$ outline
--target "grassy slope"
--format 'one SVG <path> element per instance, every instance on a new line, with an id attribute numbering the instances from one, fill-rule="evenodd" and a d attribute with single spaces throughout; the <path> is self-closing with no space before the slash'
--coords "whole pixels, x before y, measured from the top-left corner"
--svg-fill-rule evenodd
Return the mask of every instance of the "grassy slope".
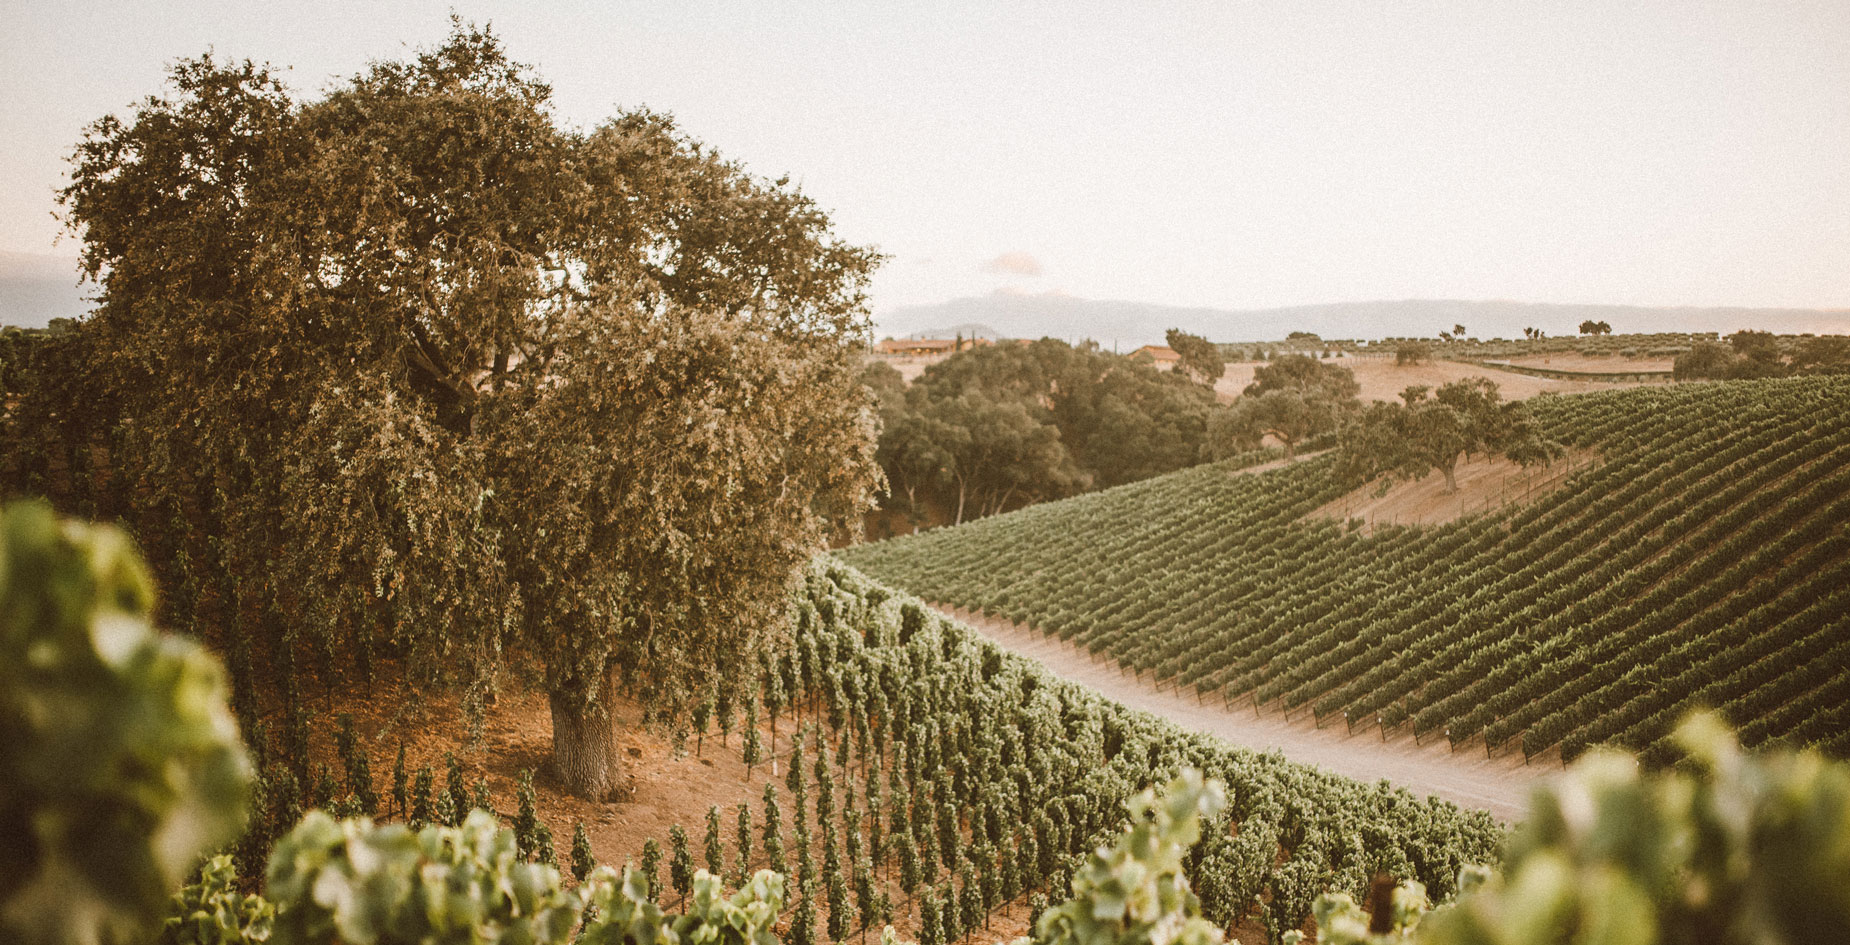
<path id="1" fill-rule="evenodd" d="M 1540 421 L 1563 442 L 1600 451 L 1606 460 L 1538 503 L 1434 527 L 1379 528 L 1372 537 L 1335 522 L 1301 520 L 1304 513 L 1343 493 L 1326 459 L 1259 476 L 1235 477 L 1212 465 L 966 525 L 850 549 L 842 557 L 873 575 L 927 598 L 1029 623 L 1205 692 L 1313 707 L 1316 713 L 1445 733 L 1457 744 L 1478 735 L 1534 753 L 1558 744 L 1571 757 L 1593 742 L 1612 741 L 1667 759 L 1663 737 L 1683 710 L 1698 702 L 1719 706 L 1753 743 L 1778 738 L 1850 753 L 1850 481 L 1850 381 L 1799 379 L 1647 388 L 1531 402 Z"/>

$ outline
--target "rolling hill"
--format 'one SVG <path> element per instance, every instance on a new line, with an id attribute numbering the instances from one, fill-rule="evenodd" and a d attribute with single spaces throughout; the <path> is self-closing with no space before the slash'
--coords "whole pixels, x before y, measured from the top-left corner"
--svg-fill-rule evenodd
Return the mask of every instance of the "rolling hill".
<path id="1" fill-rule="evenodd" d="M 848 549 L 841 557 L 879 579 L 930 599 L 1031 625 L 1208 696 L 1300 709 L 1358 727 L 1377 725 L 1504 750 L 1577 756 L 1595 743 L 1617 743 L 1660 763 L 1674 756 L 1665 736 L 1690 706 L 1713 704 L 1742 729 L 1744 741 L 1817 745 L 1842 758 L 1850 750 L 1850 379 L 1804 379 L 1662 386 L 1530 401 L 1548 434 L 1600 459 L 1542 498 L 1438 525 L 1374 527 L 1307 514 L 1351 492 L 1326 457 L 1254 476 L 1211 465 L 959 526 Z"/>

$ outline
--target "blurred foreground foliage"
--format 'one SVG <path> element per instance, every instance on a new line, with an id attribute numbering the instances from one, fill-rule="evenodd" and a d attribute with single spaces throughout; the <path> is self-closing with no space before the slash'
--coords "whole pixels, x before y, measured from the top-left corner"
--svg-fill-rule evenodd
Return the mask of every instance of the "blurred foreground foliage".
<path id="1" fill-rule="evenodd" d="M 143 563 L 125 536 L 113 528 L 58 521 L 43 503 L 21 503 L 0 512 L 0 934 L 7 942 L 83 943 L 117 941 L 158 921 L 169 898 L 202 855 L 236 838 L 244 823 L 250 768 L 227 704 L 227 690 L 219 663 L 194 642 L 155 632 L 148 618 L 155 594 Z"/>
<path id="2" fill-rule="evenodd" d="M 1699 713 L 1684 722 L 1675 736 L 1688 755 L 1679 767 L 1659 775 L 1642 775 L 1634 757 L 1618 752 L 1595 752 L 1576 764 L 1570 773 L 1537 791 L 1525 823 L 1512 836 L 1503 865 L 1474 891 L 1422 918 L 1425 898 L 1416 883 L 1401 887 L 1388 922 L 1374 922 L 1346 895 L 1325 895 L 1315 907 L 1323 941 L 1335 945 L 1557 945 L 1682 945 L 1807 945 L 1850 941 L 1850 767 L 1812 752 L 1743 753 L 1722 721 Z"/>

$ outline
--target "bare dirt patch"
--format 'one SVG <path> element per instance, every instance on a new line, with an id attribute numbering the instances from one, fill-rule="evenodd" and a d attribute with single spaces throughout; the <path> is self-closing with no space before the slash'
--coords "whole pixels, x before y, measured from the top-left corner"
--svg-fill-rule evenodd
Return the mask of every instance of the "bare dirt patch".
<path id="1" fill-rule="evenodd" d="M 945 359 L 949 354 L 894 357 L 890 356 L 870 356 L 869 360 L 884 363 L 898 370 L 904 380 L 909 384 L 918 378 L 926 368 Z"/>
<path id="2" fill-rule="evenodd" d="M 1371 482 L 1311 512 L 1307 517 L 1338 520 L 1360 520 L 1366 532 L 1378 525 L 1435 525 L 1454 521 L 1466 515 L 1491 511 L 1508 505 L 1529 502 L 1558 488 L 1573 474 L 1600 461 L 1596 451 L 1578 450 L 1545 466 L 1525 467 L 1504 458 L 1481 457 L 1460 463 L 1456 470 L 1457 491 L 1447 492 L 1444 478 L 1436 469 L 1421 479 L 1388 484 Z"/>
<path id="3" fill-rule="evenodd" d="M 1638 386 L 1645 381 L 1608 382 L 1537 377 L 1475 365 L 1448 361 L 1429 361 L 1411 365 L 1397 365 L 1392 358 L 1358 357 L 1331 357 L 1328 362 L 1352 369 L 1360 387 L 1361 400 L 1398 400 L 1402 391 L 1409 386 L 1422 385 L 1435 388 L 1446 383 L 1473 377 L 1484 377 L 1496 382 L 1504 400 L 1522 400 L 1543 393 L 1571 394 Z M 1226 373 L 1215 385 L 1216 395 L 1224 402 L 1232 402 L 1252 380 L 1254 370 L 1268 362 L 1241 362 L 1228 365 Z M 1586 359 L 1600 366 L 1584 368 L 1537 364 L 1562 370 L 1584 370 L 1606 372 L 1633 370 L 1668 370 L 1656 366 L 1656 361 L 1612 359 Z"/>
<path id="4" fill-rule="evenodd" d="M 1574 372 L 1605 373 L 1671 371 L 1674 367 L 1674 358 L 1627 358 L 1615 356 L 1598 356 L 1573 353 L 1518 357 L 1503 360 L 1513 365 Z"/>
<path id="5" fill-rule="evenodd" d="M 568 875 L 574 825 L 584 823 L 596 861 L 616 868 L 640 862 L 643 846 L 651 837 L 662 847 L 661 881 L 668 882 L 669 827 L 679 824 L 687 834 L 695 866 L 704 867 L 704 841 L 708 808 L 718 806 L 727 875 L 735 869 L 738 804 L 750 809 L 753 843 L 750 871 L 769 866 L 763 847 L 763 793 L 766 782 L 776 783 L 788 868 L 795 870 L 793 799 L 783 783 L 798 715 L 781 715 L 775 739 L 776 767 L 762 762 L 748 771 L 742 759 L 742 724 L 723 742 L 718 734 L 677 747 L 669 737 L 642 726 L 643 705 L 626 697 L 615 700 L 621 773 L 631 792 L 622 800 L 599 802 L 566 795 L 547 772 L 551 733 L 550 709 L 543 691 L 510 687 L 488 708 L 479 740 L 472 741 L 459 699 L 447 693 L 415 695 L 388 669 L 371 697 L 350 686 L 308 696 L 328 724 L 317 724 L 311 746 L 315 761 L 328 766 L 338 781 L 341 771 L 332 739 L 334 713 L 350 713 L 369 757 L 375 787 L 382 796 L 380 819 L 398 819 L 390 798 L 393 766 L 401 742 L 405 746 L 408 775 L 429 764 L 437 790 L 443 790 L 447 753 L 454 752 L 471 789 L 480 777 L 487 783 L 494 811 L 510 828 L 519 809 L 518 784 L 522 770 L 535 770 L 536 814 L 552 831 L 562 873 Z M 876 870 L 878 885 L 892 898 L 895 929 L 908 940 L 918 937 L 916 902 L 899 890 L 897 871 L 889 861 Z M 1026 893 L 992 912 L 978 940 L 1008 940 L 1028 933 Z M 777 930 L 786 932 L 798 899 L 793 876 Z M 836 766 L 836 784 L 859 790 L 864 774 Z M 827 900 L 817 891 L 818 941 L 826 941 Z M 820 832 L 811 809 L 813 856 L 819 866 L 823 861 Z M 801 721 L 821 723 L 820 706 L 797 708 Z M 864 940 L 857 914 L 843 942 Z M 679 907 L 679 896 L 667 889 L 660 898 L 665 910 Z M 767 747 L 773 744 L 768 720 L 759 727 Z M 866 930 L 867 940 L 878 941 L 879 923 Z M 1065 890 L 1049 896 L 1059 902 Z"/>
<path id="6" fill-rule="evenodd" d="M 584 823 L 598 861 L 616 866 L 639 859 L 645 841 L 654 837 L 667 851 L 668 827 L 678 823 L 689 834 L 698 860 L 708 806 L 721 807 L 725 837 L 730 848 L 738 803 L 750 803 L 757 821 L 764 781 L 774 780 L 769 765 L 756 765 L 748 777 L 740 755 L 741 736 L 736 730 L 723 746 L 717 736 L 708 737 L 696 758 L 692 742 L 679 753 L 667 738 L 642 727 L 642 705 L 630 700 L 616 701 L 620 774 L 633 789 L 626 801 L 596 802 L 564 794 L 546 771 L 551 751 L 550 709 L 541 692 L 504 692 L 488 710 L 479 741 L 472 743 L 460 703 L 453 695 L 439 694 L 416 699 L 390 684 L 371 700 L 355 696 L 335 701 L 330 712 L 350 712 L 370 754 L 375 782 L 389 795 L 392 767 L 400 742 L 405 746 L 408 773 L 428 764 L 442 786 L 448 752 L 454 752 L 470 785 L 485 777 L 497 814 L 510 824 L 519 807 L 517 788 L 522 771 L 535 770 L 536 810 L 552 831 L 561 859 L 567 857 L 575 823 Z M 779 726 L 778 752 L 786 752 L 793 725 L 786 719 Z M 332 767 L 338 765 L 330 742 L 322 759 Z"/>

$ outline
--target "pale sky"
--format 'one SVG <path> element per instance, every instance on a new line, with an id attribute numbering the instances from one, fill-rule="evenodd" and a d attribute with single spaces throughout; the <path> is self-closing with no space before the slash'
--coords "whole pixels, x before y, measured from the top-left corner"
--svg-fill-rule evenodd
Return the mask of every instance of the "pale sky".
<path id="1" fill-rule="evenodd" d="M 288 66 L 296 90 L 312 93 L 365 64 L 442 41 L 449 11 L 492 24 L 512 53 L 553 83 L 560 118 L 583 127 L 637 104 L 673 113 L 686 130 L 765 176 L 790 175 L 832 212 L 842 235 L 892 254 L 874 287 L 875 310 L 1008 290 L 1229 308 L 1410 297 L 1665 305 L 1850 307 L 1850 4 L 1847 0 L 1512 2 L 1497 0 L 1242 3 L 670 3 L 316 2 L 0 2 L 0 252 L 76 255 L 51 215 L 66 156 L 88 122 L 159 89 L 167 62 L 206 50 Z"/>

